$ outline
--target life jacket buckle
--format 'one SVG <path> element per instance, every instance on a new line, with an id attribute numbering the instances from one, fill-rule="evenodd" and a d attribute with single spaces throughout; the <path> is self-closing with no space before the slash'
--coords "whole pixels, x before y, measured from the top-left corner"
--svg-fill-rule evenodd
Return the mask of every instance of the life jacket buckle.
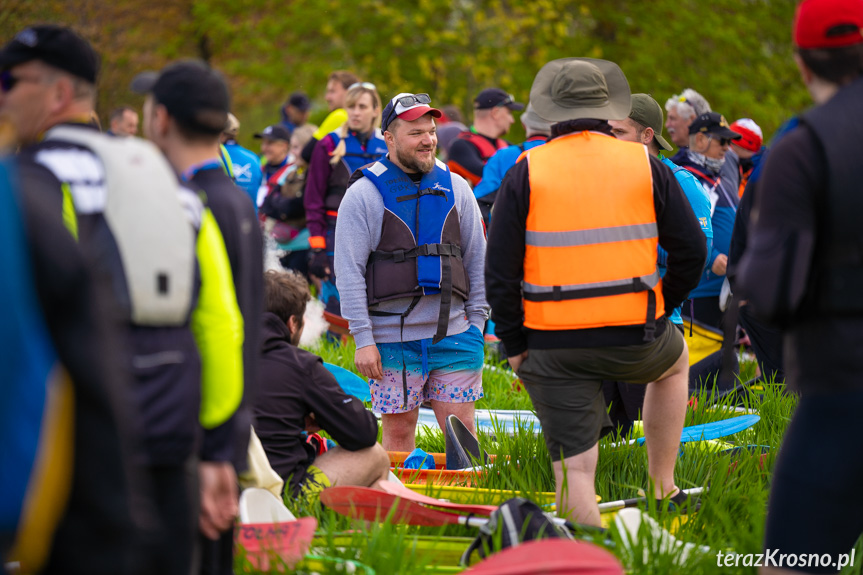
<path id="1" fill-rule="evenodd" d="M 441 255 L 439 252 L 439 245 L 437 244 L 428 244 L 424 247 L 426 247 L 427 255 L 432 256 L 437 256 Z"/>
<path id="2" fill-rule="evenodd" d="M 405 261 L 405 250 L 397 250 L 393 252 L 393 259 L 395 263 L 401 263 Z"/>
<path id="3" fill-rule="evenodd" d="M 562 293 L 561 286 L 553 286 L 552 291 L 553 301 L 562 301 Z"/>

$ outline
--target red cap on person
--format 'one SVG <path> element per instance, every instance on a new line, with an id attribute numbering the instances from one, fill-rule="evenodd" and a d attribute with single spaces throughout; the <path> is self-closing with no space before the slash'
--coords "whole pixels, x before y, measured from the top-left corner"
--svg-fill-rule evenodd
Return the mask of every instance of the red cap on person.
<path id="1" fill-rule="evenodd" d="M 732 142 L 736 145 L 746 150 L 753 152 L 758 152 L 761 148 L 763 141 L 763 134 L 761 128 L 751 119 L 745 117 L 734 122 L 730 126 L 731 130 L 741 135 L 741 138 Z"/>
<path id="2" fill-rule="evenodd" d="M 429 105 L 431 101 L 429 95 L 424 93 L 419 94 L 401 93 L 391 99 L 382 112 L 382 121 L 381 130 L 386 132 L 392 120 L 398 118 L 409 122 L 415 120 L 426 114 L 430 114 L 433 118 L 441 118 L 443 114 L 440 110 L 433 108 Z"/>
<path id="3" fill-rule="evenodd" d="M 797 7 L 793 29 L 794 43 L 798 48 L 807 49 L 826 49 L 844 47 L 863 42 L 863 0 L 803 0 Z"/>

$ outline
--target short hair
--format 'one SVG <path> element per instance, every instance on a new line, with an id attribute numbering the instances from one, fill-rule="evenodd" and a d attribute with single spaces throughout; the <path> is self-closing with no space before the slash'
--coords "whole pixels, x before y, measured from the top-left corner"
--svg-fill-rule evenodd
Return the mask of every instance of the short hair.
<path id="1" fill-rule="evenodd" d="M 699 134 L 703 134 L 705 137 L 710 138 L 710 135 L 702 132 L 695 132 L 697 133 L 690 134 L 689 137 L 689 146 L 690 148 L 694 147 L 695 142 L 697 137 Z"/>
<path id="2" fill-rule="evenodd" d="M 461 111 L 457 106 L 453 105 L 445 105 L 440 108 L 441 110 L 446 116 L 449 121 L 456 122 L 464 123 L 464 118 Z"/>
<path id="3" fill-rule="evenodd" d="M 863 74 L 863 42 L 853 45 L 828 49 L 797 49 L 797 53 L 805 65 L 818 77 L 833 84 L 842 85 L 852 82 Z"/>
<path id="4" fill-rule="evenodd" d="M 111 111 L 108 119 L 112 122 L 116 120 L 122 119 L 123 116 L 127 111 L 132 112 L 137 114 L 136 110 L 129 106 L 125 105 L 116 108 Z"/>
<path id="5" fill-rule="evenodd" d="M 295 128 L 291 136 L 291 146 L 296 141 L 298 147 L 304 148 L 313 137 L 316 127 L 313 125 L 306 124 Z"/>
<path id="6" fill-rule="evenodd" d="M 704 97 L 694 90 L 690 88 L 686 88 L 679 95 L 675 95 L 668 99 L 665 106 L 666 111 L 670 112 L 675 109 L 677 114 L 687 118 L 694 117 L 712 111 L 710 105 Z"/>
<path id="7" fill-rule="evenodd" d="M 359 82 L 359 78 L 354 73 L 344 70 L 337 70 L 329 74 L 328 81 L 333 80 L 338 82 L 342 85 L 344 89 L 347 89 L 354 84 Z"/>
<path id="8" fill-rule="evenodd" d="M 61 78 L 66 78 L 71 84 L 73 92 L 73 97 L 77 100 L 88 100 L 91 105 L 95 103 L 96 95 L 96 85 L 87 80 L 47 63 L 39 61 L 47 71 L 49 79 L 53 82 Z"/>
<path id="9" fill-rule="evenodd" d="M 636 135 L 640 138 L 646 129 L 646 126 L 645 126 L 633 119 L 629 117 L 625 118 L 636 131 Z"/>
<path id="10" fill-rule="evenodd" d="M 288 323 L 290 317 L 295 316 L 301 322 L 308 302 L 311 298 L 307 282 L 302 275 L 294 271 L 283 271 L 267 270 L 264 275 L 264 297 L 265 311 L 272 313 L 279 317 L 284 323 Z"/>

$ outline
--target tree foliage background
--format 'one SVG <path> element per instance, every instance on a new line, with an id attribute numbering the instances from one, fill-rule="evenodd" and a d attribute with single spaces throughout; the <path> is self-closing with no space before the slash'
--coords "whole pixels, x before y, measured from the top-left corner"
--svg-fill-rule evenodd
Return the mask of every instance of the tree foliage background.
<path id="1" fill-rule="evenodd" d="M 376 84 L 384 100 L 400 91 L 429 92 L 437 105 L 452 103 L 469 113 L 473 96 L 482 88 L 499 85 L 526 103 L 535 73 L 550 59 L 573 56 L 604 58 L 617 62 L 626 74 L 633 92 L 649 92 L 661 103 L 687 86 L 695 89 L 730 120 L 751 116 L 769 136 L 786 118 L 810 105 L 792 60 L 791 28 L 796 0 L 226 0 L 4 0 L 0 5 L 0 41 L 6 42 L 28 24 L 49 22 L 70 25 L 93 43 L 103 58 L 98 110 L 104 121 L 111 108 L 123 104 L 140 105 L 142 99 L 127 90 L 133 76 L 144 69 L 157 69 L 176 58 L 201 57 L 226 74 L 232 90 L 235 113 L 242 122 L 241 140 L 250 143 L 252 133 L 279 119 L 278 108 L 293 90 L 305 90 L 315 101 L 314 121 L 326 114 L 323 92 L 327 76 L 333 69 L 349 69 Z M 520 125 L 515 125 L 509 139 L 518 140 Z"/>

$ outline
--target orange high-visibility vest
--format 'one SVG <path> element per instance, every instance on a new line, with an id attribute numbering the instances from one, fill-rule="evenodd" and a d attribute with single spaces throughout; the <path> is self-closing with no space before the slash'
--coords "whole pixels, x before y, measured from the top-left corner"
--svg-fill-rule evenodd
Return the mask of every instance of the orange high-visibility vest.
<path id="1" fill-rule="evenodd" d="M 538 330 L 564 330 L 635 325 L 645 325 L 645 340 L 652 340 L 655 321 L 664 314 L 660 275 L 656 265 L 658 234 L 654 204 L 651 167 L 645 146 L 593 132 L 580 132 L 561 137 L 525 153 L 529 164 L 530 202 L 526 225 L 523 295 L 526 327 Z"/>

